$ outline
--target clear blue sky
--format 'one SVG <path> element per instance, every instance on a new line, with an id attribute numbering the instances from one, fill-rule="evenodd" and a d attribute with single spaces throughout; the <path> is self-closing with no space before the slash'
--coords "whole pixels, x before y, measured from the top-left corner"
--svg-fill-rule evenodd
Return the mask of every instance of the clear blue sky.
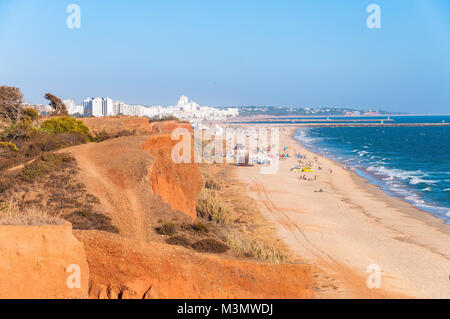
<path id="1" fill-rule="evenodd" d="M 0 0 L 0 85 L 19 86 L 30 103 L 41 103 L 47 91 L 64 98 L 72 98 L 80 102 L 88 96 L 105 96 L 146 105 L 172 105 L 182 93 L 203 105 L 251 105 L 370 107 L 415 113 L 450 113 L 450 0 L 394 0 L 286 1 L 206 0 L 200 1 L 44 0 Z M 382 29 L 369 29 L 366 25 L 366 7 L 372 3 L 380 4 Z M 66 8 L 71 2 L 81 6 L 81 29 L 68 29 Z"/>

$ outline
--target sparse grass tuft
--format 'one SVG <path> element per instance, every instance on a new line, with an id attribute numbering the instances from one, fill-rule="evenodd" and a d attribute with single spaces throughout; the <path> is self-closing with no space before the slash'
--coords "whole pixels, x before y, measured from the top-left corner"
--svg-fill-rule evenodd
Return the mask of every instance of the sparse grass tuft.
<path id="1" fill-rule="evenodd" d="M 219 181 L 215 178 L 211 176 L 208 174 L 204 173 L 202 177 L 203 177 L 203 187 L 207 189 L 215 190 L 219 190 L 221 189 Z"/>
<path id="2" fill-rule="evenodd" d="M 32 182 L 38 177 L 49 173 L 58 166 L 63 163 L 68 163 L 74 160 L 70 155 L 66 154 L 45 153 L 37 159 L 29 164 L 25 165 L 22 169 L 19 174 L 20 179 L 25 182 Z"/>
<path id="3" fill-rule="evenodd" d="M 201 193 L 196 207 L 197 213 L 199 217 L 205 218 L 218 224 L 227 225 L 231 224 L 233 220 L 233 215 L 231 210 L 224 204 L 213 190 L 203 189 Z"/>
<path id="4" fill-rule="evenodd" d="M 198 222 L 194 224 L 193 223 L 192 227 L 194 230 L 200 233 L 208 233 L 209 231 L 208 227 L 204 224 L 200 222 Z"/>
<path id="5" fill-rule="evenodd" d="M 176 230 L 175 224 L 173 222 L 167 221 L 169 222 L 164 222 L 161 226 L 156 229 L 160 235 L 171 235 L 175 234 Z"/>
<path id="6" fill-rule="evenodd" d="M 1 177 L 0 178 L 0 193 L 6 192 L 5 191 L 13 186 L 13 179 L 11 177 L 3 176 Z"/>
<path id="7" fill-rule="evenodd" d="M 24 210 L 20 210 L 13 204 L 8 205 L 3 202 L 0 202 L 0 225 L 17 225 L 32 226 L 55 225 L 60 225 L 64 223 L 63 220 L 49 215 L 42 211 L 32 207 L 30 207 Z"/>
<path id="8" fill-rule="evenodd" d="M 226 234 L 226 243 L 239 255 L 265 261 L 276 263 L 284 263 L 288 261 L 288 257 L 281 251 L 274 246 L 267 243 L 261 241 L 249 240 L 242 237 L 242 235 L 237 236 L 237 235 L 233 233 Z"/>

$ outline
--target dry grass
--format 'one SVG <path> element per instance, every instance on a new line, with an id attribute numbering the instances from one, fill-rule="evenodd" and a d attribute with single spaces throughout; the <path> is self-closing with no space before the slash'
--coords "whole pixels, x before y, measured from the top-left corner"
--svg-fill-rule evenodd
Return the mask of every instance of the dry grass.
<path id="1" fill-rule="evenodd" d="M 203 184 L 203 188 L 209 189 L 212 190 L 221 190 L 220 182 L 217 179 L 206 173 L 203 173 L 202 176 Z"/>
<path id="2" fill-rule="evenodd" d="M 48 215 L 47 213 L 42 210 L 37 209 L 33 207 L 30 207 L 23 210 L 18 209 L 17 205 L 13 203 L 6 205 L 3 201 L 0 205 L 0 225 L 15 225 L 32 226 L 55 225 L 60 225 L 64 223 L 62 219 Z"/>
<path id="3" fill-rule="evenodd" d="M 274 263 L 284 263 L 289 261 L 288 256 L 281 250 L 277 247 L 271 244 L 262 241 L 254 240 L 243 234 L 236 234 L 235 232 L 231 232 L 226 235 L 226 242 L 230 248 L 235 251 L 237 255 L 243 256 Z"/>
<path id="4" fill-rule="evenodd" d="M 43 212 L 50 216 L 64 219 L 72 223 L 73 229 L 88 230 L 95 229 L 115 233 L 119 232 L 118 228 L 112 223 L 112 219 L 104 214 L 99 199 L 87 192 L 86 186 L 77 179 L 78 168 L 75 159 L 67 153 L 44 153 L 35 160 L 27 164 L 23 168 L 4 176 L 0 177 L 0 202 L 14 202 L 19 213 L 30 211 L 29 217 L 36 211 L 38 216 Z M 28 215 L 23 216 L 11 214 L 3 217 L 12 222 L 14 218 L 26 219 Z M 45 216 L 31 218 L 30 222 L 45 222 Z"/>
<path id="5" fill-rule="evenodd" d="M 205 218 L 211 221 L 221 225 L 228 225 L 232 223 L 233 219 L 233 215 L 231 210 L 221 201 L 219 197 L 214 190 L 203 189 L 201 193 L 196 207 L 198 216 Z"/>
<path id="6" fill-rule="evenodd" d="M 208 209 L 215 211 L 219 211 L 218 207 L 227 207 L 227 216 L 233 216 L 225 223 L 210 223 L 208 227 L 210 232 L 226 243 L 230 248 L 230 253 L 238 257 L 249 258 L 266 262 L 277 263 L 286 263 L 291 262 L 287 246 L 277 237 L 275 228 L 267 221 L 261 213 L 256 202 L 247 195 L 248 190 L 248 186 L 240 182 L 235 175 L 236 171 L 235 168 L 225 165 L 202 165 L 201 168 L 204 179 L 204 187 L 199 201 L 198 212 L 202 210 L 208 211 Z M 214 190 L 207 188 L 205 181 L 213 180 L 215 184 L 220 185 L 219 189 Z M 198 213 L 199 220 L 203 220 L 212 221 L 208 214 L 202 214 Z"/>
<path id="7" fill-rule="evenodd" d="M 164 235 L 171 235 L 175 234 L 176 230 L 176 224 L 170 221 L 168 221 L 163 223 L 162 223 L 161 227 L 159 227 L 156 229 L 159 234 Z"/>

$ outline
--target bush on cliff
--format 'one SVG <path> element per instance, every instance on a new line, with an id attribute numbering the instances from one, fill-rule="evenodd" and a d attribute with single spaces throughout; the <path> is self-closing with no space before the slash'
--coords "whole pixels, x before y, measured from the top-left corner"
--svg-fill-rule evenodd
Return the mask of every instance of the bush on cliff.
<path id="1" fill-rule="evenodd" d="M 89 129 L 81 120 L 77 120 L 71 117 L 65 116 L 67 117 L 63 117 L 53 118 L 45 121 L 41 124 L 41 128 L 45 131 L 52 134 L 67 133 L 80 133 L 86 135 L 84 136 L 89 136 Z"/>
<path id="2" fill-rule="evenodd" d="M 31 119 L 27 117 L 16 123 L 6 128 L 0 135 L 0 139 L 6 141 L 12 141 L 18 139 L 28 139 L 34 136 L 39 132 L 39 128 L 35 127 L 32 123 Z"/>
<path id="3" fill-rule="evenodd" d="M 18 152 L 18 148 L 17 147 L 14 143 L 8 142 L 0 142 L 0 154 L 1 154 L 5 152 Z"/>
<path id="4" fill-rule="evenodd" d="M 24 118 L 28 118 L 32 121 L 38 120 L 40 116 L 39 117 L 39 113 L 36 109 L 30 108 L 26 108 L 22 110 L 22 115 Z"/>
<path id="5" fill-rule="evenodd" d="M 175 224 L 174 223 L 169 221 L 170 222 L 164 222 L 161 226 L 156 229 L 158 232 L 159 233 L 163 235 L 171 235 L 175 234 L 176 230 L 175 228 Z"/>
<path id="6" fill-rule="evenodd" d="M 202 218 L 206 218 L 210 221 L 212 221 L 218 224 L 223 224 L 225 225 L 230 224 L 233 220 L 233 215 L 230 209 L 222 203 L 222 202 L 213 190 L 203 189 L 200 195 L 196 208 L 198 216 Z"/>

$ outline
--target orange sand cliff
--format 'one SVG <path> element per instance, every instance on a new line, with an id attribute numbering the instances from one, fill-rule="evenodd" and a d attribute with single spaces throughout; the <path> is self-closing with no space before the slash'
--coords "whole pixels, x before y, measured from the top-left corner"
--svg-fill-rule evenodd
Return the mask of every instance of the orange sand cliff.
<path id="1" fill-rule="evenodd" d="M 46 298 L 86 298 L 88 294 L 89 270 L 83 245 L 73 236 L 70 222 L 63 225 L 49 226 L 0 226 L 0 299 L 9 298 L 22 298 L 27 299 Z M 69 276 L 74 273 L 70 265 L 78 265 L 80 272 L 80 288 L 69 288 L 66 283 Z M 68 270 L 73 272 L 65 272 Z"/>
<path id="2" fill-rule="evenodd" d="M 200 194 L 202 185 L 201 181 L 202 177 L 196 164 L 176 164 L 172 161 L 171 156 L 172 148 L 178 141 L 172 141 L 170 135 L 157 135 L 150 138 L 142 144 L 142 148 L 149 151 L 155 158 L 150 174 L 150 179 L 152 186 L 153 193 L 160 195 L 164 202 L 169 203 L 172 209 L 181 211 L 196 220 L 196 204 Z"/>
<path id="3" fill-rule="evenodd" d="M 227 259 L 212 254 L 200 254 L 184 248 L 155 243 L 140 244 L 131 240 L 124 240 L 117 235 L 94 231 L 76 231 L 75 235 L 84 243 L 91 273 L 91 287 L 89 295 L 92 298 L 135 298 L 139 299 L 146 298 L 150 299 L 167 298 L 183 299 L 198 298 L 313 298 L 312 279 L 310 266 L 302 264 L 271 264 L 256 262 Z"/>
<path id="4" fill-rule="evenodd" d="M 20 226 L 0 226 L 0 298 L 141 298 L 314 298 L 312 276 L 310 266 L 303 264 L 273 264 L 239 260 L 212 254 L 200 253 L 184 248 L 165 244 L 155 229 L 163 220 L 175 220 L 180 224 L 190 224 L 196 217 L 196 204 L 202 187 L 202 176 L 196 164 L 174 164 L 171 158 L 172 147 L 176 141 L 172 141 L 170 135 L 155 132 L 169 132 L 174 128 L 188 125 L 174 122 L 149 124 L 147 119 L 119 117 L 103 119 L 92 118 L 84 120 L 91 128 L 117 130 L 138 128 L 146 134 L 111 139 L 103 142 L 81 145 L 62 150 L 73 155 L 79 168 L 75 177 L 85 185 L 87 192 L 99 200 L 95 209 L 109 217 L 120 233 L 116 234 L 99 231 L 74 230 L 74 238 L 70 225 L 34 227 Z M 66 270 L 71 263 L 81 266 L 82 284 L 79 290 L 69 289 L 64 285 L 69 275 Z"/>

